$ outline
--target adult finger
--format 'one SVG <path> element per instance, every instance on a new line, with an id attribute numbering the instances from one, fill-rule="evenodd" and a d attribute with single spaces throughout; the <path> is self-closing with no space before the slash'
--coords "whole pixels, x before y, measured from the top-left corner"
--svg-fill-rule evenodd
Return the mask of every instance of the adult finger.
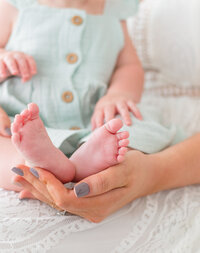
<path id="1" fill-rule="evenodd" d="M 19 199 L 23 200 L 24 199 L 37 199 L 32 193 L 27 190 L 22 190 L 19 194 Z"/>
<path id="2" fill-rule="evenodd" d="M 125 102 L 119 102 L 117 105 L 117 109 L 123 120 L 125 124 L 129 126 L 133 124 L 132 123 L 129 110 L 128 107 Z"/>
<path id="3" fill-rule="evenodd" d="M 135 104 L 131 101 L 128 101 L 127 103 L 129 110 L 134 114 L 132 115 L 136 115 L 134 116 L 140 120 L 144 119 L 143 118 L 139 110 Z"/>
<path id="4" fill-rule="evenodd" d="M 46 197 L 40 192 L 31 184 L 25 179 L 21 176 L 16 176 L 15 178 L 14 176 L 13 183 L 16 183 L 27 191 L 31 193 L 31 195 L 32 195 L 37 199 L 50 205 L 52 202 L 52 200 L 47 198 L 48 197 Z M 24 198 L 23 193 L 23 191 L 22 191 L 19 196 L 20 199 Z"/>
<path id="5" fill-rule="evenodd" d="M 76 200 L 76 197 L 73 191 L 68 189 L 52 174 L 47 171 L 42 170 L 44 169 L 38 169 L 37 167 L 37 171 L 39 171 L 40 177 L 41 182 L 42 182 L 46 185 L 47 189 L 55 204 L 57 206 L 62 210 L 65 210 L 74 213 L 74 212 L 70 210 L 73 210 L 74 200 Z"/>
<path id="6" fill-rule="evenodd" d="M 104 112 L 105 118 L 105 122 L 107 122 L 115 117 L 116 111 L 116 110 L 114 105 L 110 105 L 110 106 L 105 107 Z"/>
<path id="7" fill-rule="evenodd" d="M 127 183 L 127 174 L 125 171 L 125 167 L 121 162 L 121 164 L 111 167 L 110 168 L 93 175 L 86 178 L 81 181 L 75 185 L 74 190 L 75 194 L 78 198 L 83 197 L 89 197 L 103 194 L 104 193 L 111 191 L 113 189 L 122 187 L 126 185 Z"/>
<path id="8" fill-rule="evenodd" d="M 37 169 L 30 168 L 24 165 L 17 165 L 16 167 L 12 168 L 12 171 L 17 174 L 21 176 L 18 180 L 19 184 L 24 183 L 24 179 L 30 184 L 26 184 L 27 188 L 26 189 L 30 191 L 29 187 L 27 186 L 32 185 L 31 190 L 35 189 L 43 195 L 44 195 L 46 199 L 52 200 L 52 199 L 46 187 L 46 185 L 39 180 L 39 171 L 38 167 Z M 34 195 L 35 197 L 35 194 L 31 191 Z"/>

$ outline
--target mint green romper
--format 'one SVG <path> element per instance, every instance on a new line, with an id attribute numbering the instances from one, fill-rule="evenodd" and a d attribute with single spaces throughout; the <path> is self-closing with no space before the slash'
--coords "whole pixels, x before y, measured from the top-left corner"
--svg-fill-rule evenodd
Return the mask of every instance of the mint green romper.
<path id="1" fill-rule="evenodd" d="M 136 11 L 137 0 L 107 0 L 105 6 L 104 15 L 91 15 L 82 10 L 70 8 L 59 9 L 41 5 L 35 0 L 7 0 L 19 10 L 19 15 L 11 36 L 6 46 L 6 50 L 20 51 L 32 56 L 36 61 L 38 72 L 31 80 L 22 84 L 20 78 L 16 77 L 12 77 L 0 84 L 0 105 L 8 114 L 12 118 L 26 108 L 28 103 L 33 102 L 39 106 L 40 110 L 40 115 L 47 129 L 49 135 L 55 146 L 59 148 L 67 155 L 72 154 L 83 141 L 87 139 L 91 132 L 90 120 L 97 102 L 106 92 L 111 77 L 115 67 L 118 56 L 124 45 L 124 37 L 122 27 L 120 21 L 126 19 Z M 140 109 L 145 120 L 141 121 L 132 116 L 133 125 L 130 127 L 124 126 L 122 130 L 128 130 L 130 134 L 130 147 L 149 153 L 156 152 L 174 143 L 176 135 L 176 128 L 172 127 L 168 128 L 164 127 L 160 123 L 161 118 L 157 111 L 151 108 L 146 108 L 141 105 Z"/>

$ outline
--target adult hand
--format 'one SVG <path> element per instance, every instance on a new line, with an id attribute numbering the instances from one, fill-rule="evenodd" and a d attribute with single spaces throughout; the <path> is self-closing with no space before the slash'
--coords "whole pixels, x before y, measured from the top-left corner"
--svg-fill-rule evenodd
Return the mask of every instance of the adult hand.
<path id="1" fill-rule="evenodd" d="M 50 173 L 37 167 L 32 175 L 28 167 L 24 166 L 18 166 L 23 172 L 24 176 L 15 176 L 14 181 L 19 183 L 26 189 L 20 193 L 20 198 L 34 197 L 60 210 L 65 210 L 69 212 L 83 217 L 88 220 L 96 223 L 101 221 L 111 214 L 135 199 L 142 196 L 153 193 L 155 190 L 154 186 L 155 182 L 154 178 L 155 174 L 152 170 L 154 166 L 151 167 L 151 157 L 143 154 L 137 151 L 129 151 L 124 162 L 115 166 L 109 168 L 99 173 L 89 177 L 76 184 L 74 190 L 66 189 L 63 184 Z M 88 195 L 83 197 L 78 197 L 75 195 L 84 195 L 78 191 L 80 191 L 80 187 L 83 182 L 85 190 L 85 183 L 89 187 L 90 191 Z"/>

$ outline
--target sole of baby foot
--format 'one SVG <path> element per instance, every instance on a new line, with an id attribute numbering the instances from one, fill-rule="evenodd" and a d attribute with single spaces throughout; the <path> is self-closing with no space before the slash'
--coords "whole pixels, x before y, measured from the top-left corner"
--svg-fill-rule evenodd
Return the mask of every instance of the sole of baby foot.
<path id="1" fill-rule="evenodd" d="M 81 146 L 72 156 L 70 159 L 76 168 L 76 172 L 75 181 L 78 181 L 88 176 L 99 172 L 107 168 L 117 164 L 123 161 L 126 153 L 128 149 L 126 147 L 128 146 L 129 142 L 127 138 L 129 137 L 129 133 L 127 131 L 121 132 L 117 132 L 122 128 L 123 124 L 120 119 L 113 119 L 101 127 L 95 130 L 92 134 L 88 141 Z"/>
<path id="2" fill-rule="evenodd" d="M 65 183 L 70 181 L 74 178 L 75 172 L 75 168 L 73 164 L 69 160 L 61 151 L 54 146 L 48 135 L 44 125 L 42 121 L 39 116 L 39 109 L 37 105 L 33 103 L 28 105 L 28 109 L 24 110 L 21 114 L 15 116 L 14 121 L 11 126 L 12 136 L 12 142 L 15 147 L 20 154 L 25 160 L 27 165 L 31 167 L 40 167 L 45 169 L 51 172 L 60 180 Z"/>

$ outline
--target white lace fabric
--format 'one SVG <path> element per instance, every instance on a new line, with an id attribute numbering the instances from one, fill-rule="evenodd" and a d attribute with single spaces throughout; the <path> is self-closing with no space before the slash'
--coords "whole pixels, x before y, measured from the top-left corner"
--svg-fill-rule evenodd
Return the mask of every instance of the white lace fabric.
<path id="1" fill-rule="evenodd" d="M 199 249 L 200 244 L 198 241 L 198 236 L 200 228 L 199 213 L 199 207 L 200 187 L 196 186 L 191 186 L 180 189 L 163 192 L 144 198 L 144 201 L 139 203 L 137 207 L 138 211 L 132 212 L 133 214 L 132 230 L 126 238 L 120 242 L 120 245 L 113 250 L 112 253 L 132 252 L 137 253 L 153 253 L 151 252 L 160 253 L 175 253 L 173 252 L 187 253 L 200 252 L 195 248 Z M 144 211 L 140 213 L 139 210 L 142 207 Z"/>
<path id="2" fill-rule="evenodd" d="M 19 200 L 17 193 L 0 189 L 0 252 L 4 253 L 11 252 L 44 252 L 57 244 L 65 236 L 71 233 L 86 229 L 94 225 L 77 216 L 69 214 L 66 216 L 60 216 L 56 210 L 37 200 Z"/>
<path id="3" fill-rule="evenodd" d="M 87 233 L 91 230 L 95 233 L 95 228 L 100 227 L 104 232 L 104 225 L 116 221 L 115 229 L 121 230 L 123 225 L 117 222 L 128 214 L 131 225 L 127 230 L 126 236 L 122 236 L 121 240 L 117 240 L 112 250 L 98 252 L 111 253 L 166 253 L 193 253 L 200 252 L 200 243 L 199 239 L 200 227 L 200 185 L 195 185 L 162 192 L 136 200 L 114 214 L 100 224 L 94 224 L 74 215 L 58 216 L 56 211 L 45 204 L 35 200 L 29 200 L 19 201 L 17 193 L 0 190 L 0 253 L 42 253 L 50 251 L 57 253 L 56 248 L 65 238 L 68 244 L 78 242 L 67 240 L 73 234 L 82 232 Z M 200 58 L 200 45 L 196 46 L 196 39 L 193 32 L 190 42 L 183 43 L 187 49 L 174 46 L 172 51 L 172 44 L 179 45 L 180 33 L 180 25 L 175 23 L 175 15 L 168 19 L 166 13 L 180 7 L 179 20 L 186 15 L 191 26 L 197 21 L 195 14 L 191 20 L 192 10 L 200 8 L 199 0 L 146 0 L 142 3 L 137 17 L 130 21 L 129 29 L 131 33 L 138 52 L 146 71 L 146 90 L 143 99 L 144 103 L 155 105 L 162 110 L 164 124 L 172 124 L 180 125 L 190 136 L 200 130 L 200 115 L 197 110 L 200 106 L 200 97 L 195 95 L 190 91 L 175 97 L 174 90 L 165 95 L 171 84 L 182 88 L 199 87 L 200 83 L 197 74 Z M 164 28 L 172 30 L 178 36 L 173 36 L 168 33 L 164 38 L 164 42 L 156 39 Z M 80 251 L 90 253 L 90 243 L 88 239 L 88 247 L 83 249 L 80 244 Z M 188 43 L 192 49 L 191 54 L 199 55 L 193 59 L 188 52 Z M 163 93 L 156 92 L 157 87 L 167 87 Z M 182 33 L 186 33 L 190 26 L 186 24 Z M 179 68 L 180 57 L 181 53 L 184 61 Z M 191 65 L 195 73 L 191 78 Z M 186 72 L 180 78 L 180 71 Z M 156 47 L 159 51 L 156 56 Z"/>

